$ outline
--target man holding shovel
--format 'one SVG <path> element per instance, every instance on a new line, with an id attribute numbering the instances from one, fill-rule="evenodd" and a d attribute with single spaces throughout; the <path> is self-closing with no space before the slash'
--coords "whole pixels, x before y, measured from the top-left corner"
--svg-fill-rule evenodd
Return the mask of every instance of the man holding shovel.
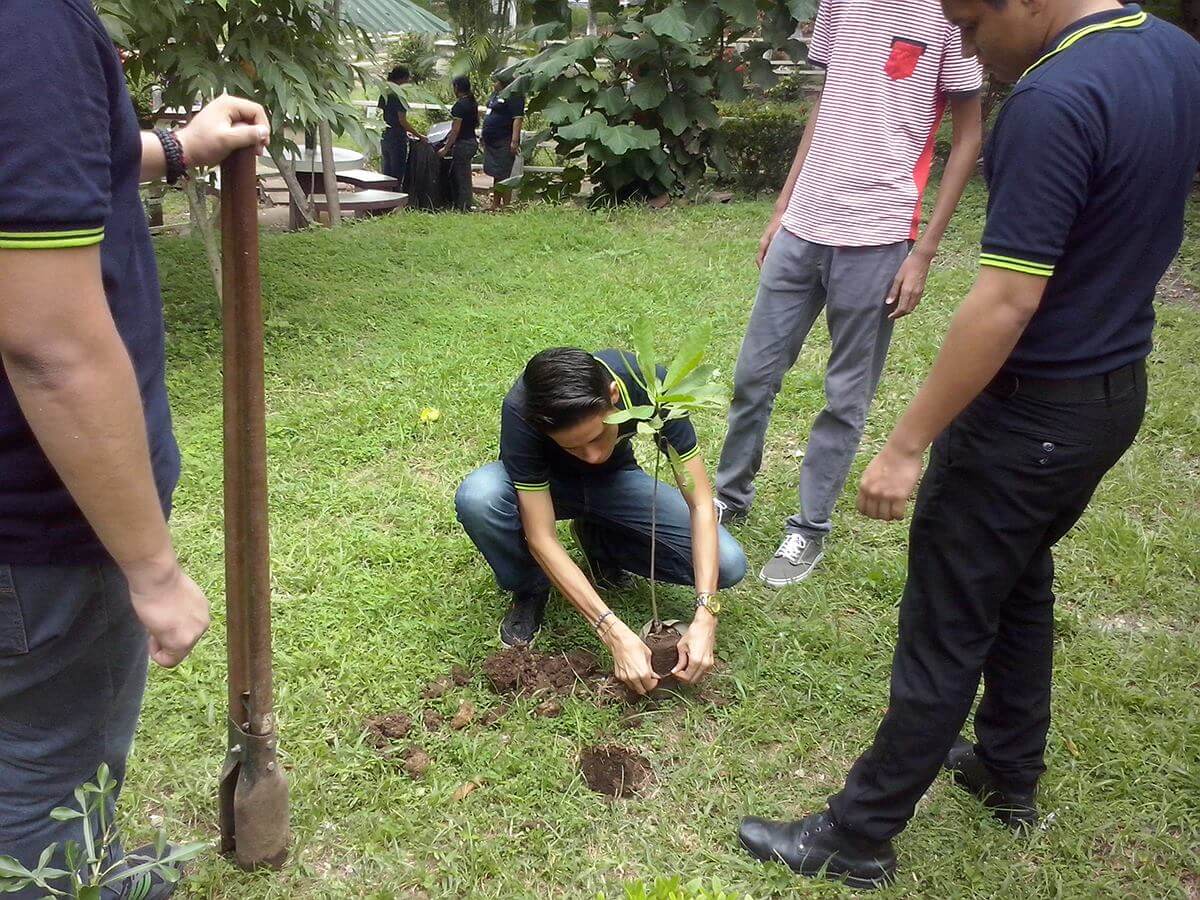
<path id="1" fill-rule="evenodd" d="M 493 569 L 499 586 L 514 593 L 513 606 L 500 624 L 500 639 L 507 646 L 529 646 L 541 626 L 552 583 L 594 628 L 613 654 L 616 676 L 639 695 L 654 689 L 659 681 L 651 667 L 651 650 L 603 601 L 596 588 L 619 586 L 630 572 L 645 576 L 650 573 L 651 503 L 654 479 L 637 465 L 630 442 L 637 423 L 608 424 L 605 420 L 612 413 L 649 402 L 628 364 L 634 355 L 609 349 L 594 355 L 574 348 L 554 348 L 535 355 L 504 400 L 501 417 L 500 459 L 469 474 L 455 495 L 458 518 Z M 662 436 L 678 455 L 692 482 L 677 489 L 661 484 L 657 497 L 656 576 L 668 582 L 696 586 L 695 618 L 680 643 L 676 677 L 688 685 L 701 681 L 713 667 L 719 591 L 741 581 L 747 565 L 741 546 L 716 521 L 708 476 L 690 420 L 682 418 L 666 422 Z M 560 545 L 555 520 L 569 518 L 592 575 L 590 581 Z"/>
<path id="2" fill-rule="evenodd" d="M 208 600 L 178 564 L 165 519 L 180 469 L 164 381 L 164 328 L 155 258 L 138 190 L 139 182 L 165 177 L 173 183 L 190 166 L 213 166 L 236 148 L 265 146 L 269 127 L 262 107 L 227 96 L 214 101 L 179 132 L 140 133 L 115 48 L 88 0 L 14 0 L 0 5 L 0 391 L 0 798 L 0 852 L 32 868 L 48 845 L 66 841 L 81 841 L 80 823 L 51 821 L 52 808 L 75 805 L 71 794 L 106 762 L 119 785 L 140 711 L 148 658 L 167 668 L 181 663 L 209 625 Z M 149 897 L 166 897 L 174 886 L 155 882 Z"/>

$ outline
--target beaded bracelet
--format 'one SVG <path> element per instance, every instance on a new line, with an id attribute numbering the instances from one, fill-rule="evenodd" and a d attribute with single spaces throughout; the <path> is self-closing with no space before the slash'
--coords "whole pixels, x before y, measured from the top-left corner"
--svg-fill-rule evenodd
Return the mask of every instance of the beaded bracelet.
<path id="1" fill-rule="evenodd" d="M 599 616 L 594 624 L 594 628 L 599 632 L 605 620 L 614 615 L 613 611 L 609 610 Z"/>

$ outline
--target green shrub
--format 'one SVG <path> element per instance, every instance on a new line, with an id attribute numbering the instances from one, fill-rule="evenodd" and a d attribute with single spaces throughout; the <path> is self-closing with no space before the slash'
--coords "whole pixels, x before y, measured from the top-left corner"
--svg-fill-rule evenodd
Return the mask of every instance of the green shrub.
<path id="1" fill-rule="evenodd" d="M 424 82 L 436 76 L 437 55 L 433 36 L 415 33 L 403 35 L 390 46 L 387 53 L 387 69 L 400 65 L 407 66 L 415 82 Z"/>
<path id="2" fill-rule="evenodd" d="M 793 104 L 785 105 L 750 100 L 721 106 L 722 121 L 720 129 L 725 141 L 725 151 L 731 165 L 725 181 L 744 191 L 779 190 L 785 182 L 806 124 L 809 108 Z"/>
<path id="3" fill-rule="evenodd" d="M 806 100 L 812 84 L 811 77 L 806 77 L 799 72 L 794 72 L 785 76 L 780 77 L 775 85 L 765 90 L 764 96 L 769 100 L 781 103 L 801 103 Z"/>

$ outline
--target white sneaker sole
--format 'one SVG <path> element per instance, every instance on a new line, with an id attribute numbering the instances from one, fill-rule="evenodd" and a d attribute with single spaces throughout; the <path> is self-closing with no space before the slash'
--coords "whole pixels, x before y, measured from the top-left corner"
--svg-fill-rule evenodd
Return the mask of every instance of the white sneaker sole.
<path id="1" fill-rule="evenodd" d="M 502 627 L 502 622 L 497 628 L 497 634 L 498 642 L 503 649 L 528 649 L 532 648 L 541 629 L 535 632 L 529 643 L 511 645 L 506 643 L 503 638 Z"/>
<path id="2" fill-rule="evenodd" d="M 786 579 L 769 578 L 766 574 L 766 567 L 760 570 L 759 577 L 760 581 L 769 586 L 778 588 L 788 586 L 799 583 L 807 579 L 813 572 L 819 563 L 823 560 L 824 555 L 822 551 L 803 572 L 799 574 Z"/>

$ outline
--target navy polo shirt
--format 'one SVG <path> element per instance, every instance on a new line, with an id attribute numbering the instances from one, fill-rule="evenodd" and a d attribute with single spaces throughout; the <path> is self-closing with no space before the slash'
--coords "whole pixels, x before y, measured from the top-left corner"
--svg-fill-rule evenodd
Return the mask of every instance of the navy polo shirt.
<path id="1" fill-rule="evenodd" d="M 1182 31 L 1130 5 L 1079 20 L 1053 41 L 1039 61 L 1022 76 L 1001 111 L 986 150 L 985 171 L 990 193 L 980 264 L 1049 278 L 1042 303 L 1004 366 L 1005 371 L 1030 377 L 1065 379 L 1104 373 L 1146 357 L 1150 351 L 1156 286 L 1181 246 L 1186 202 L 1200 163 L 1200 44 Z"/>
<path id="2" fill-rule="evenodd" d="M 526 411 L 526 388 L 521 377 L 503 400 L 501 417 L 500 458 L 517 491 L 533 492 L 549 490 L 551 478 L 585 478 L 638 467 L 630 441 L 637 434 L 637 421 L 620 423 L 618 443 L 609 459 L 598 465 L 588 464 L 562 449 L 556 442 L 528 421 Z M 647 404 L 650 400 L 629 366 L 631 362 L 636 365 L 634 354 L 617 350 L 605 350 L 594 354 L 617 383 L 620 395 L 619 410 Z M 688 416 L 665 422 L 662 435 L 685 462 L 699 453 L 696 433 Z M 661 365 L 658 369 L 659 377 L 665 377 L 666 371 Z"/>
<path id="3" fill-rule="evenodd" d="M 0 254 L 13 251 L 60 252 L 65 248 L 99 246 L 103 287 L 116 327 L 129 352 L 140 389 L 155 480 L 165 512 L 179 475 L 179 453 L 172 432 L 164 375 L 164 327 L 156 266 L 145 215 L 138 193 L 141 159 L 140 132 L 118 55 L 89 0 L 4 0 L 0 5 Z M 88 563 L 107 559 L 107 554 L 40 448 L 16 400 L 7 376 L 0 368 L 0 563 Z M 64 294 L 75 286 L 62 284 Z"/>

